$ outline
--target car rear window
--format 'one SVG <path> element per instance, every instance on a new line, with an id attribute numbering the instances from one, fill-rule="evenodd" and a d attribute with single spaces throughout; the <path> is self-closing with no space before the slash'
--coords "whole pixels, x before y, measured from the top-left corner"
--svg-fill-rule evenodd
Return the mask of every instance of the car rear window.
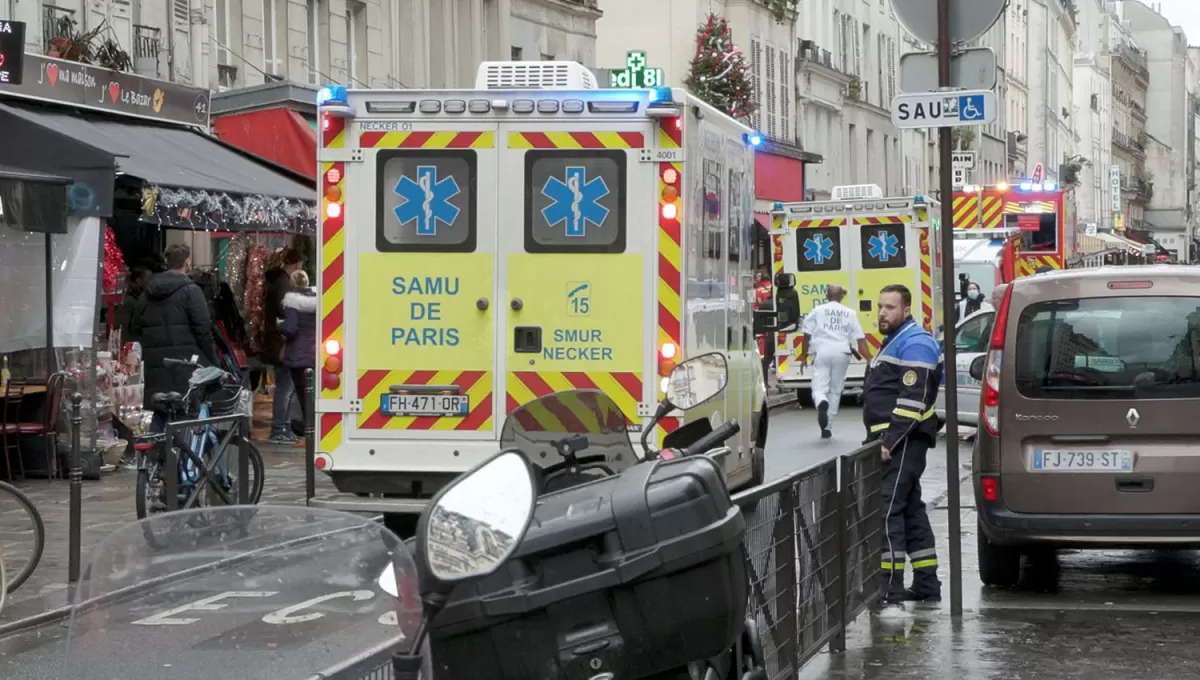
<path id="1" fill-rule="evenodd" d="M 1200 398 L 1200 297 L 1110 297 L 1059 300 L 1036 303 L 1025 308 L 1019 316 L 1015 355 L 1016 383 L 1018 391 L 1027 398 L 1063 399 Z"/>

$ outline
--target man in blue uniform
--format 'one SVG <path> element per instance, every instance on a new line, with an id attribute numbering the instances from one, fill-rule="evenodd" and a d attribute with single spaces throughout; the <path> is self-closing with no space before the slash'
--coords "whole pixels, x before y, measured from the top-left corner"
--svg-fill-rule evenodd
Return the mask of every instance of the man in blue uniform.
<path id="1" fill-rule="evenodd" d="M 885 602 L 940 599 L 934 537 L 922 498 L 920 478 L 925 469 L 927 451 L 935 444 L 939 423 L 934 408 L 942 373 L 940 349 L 932 336 L 912 319 L 911 313 L 912 295 L 907 286 L 889 285 L 881 290 L 878 306 L 878 327 L 885 335 L 880 351 L 872 361 L 865 381 L 863 412 L 869 440 L 882 441 L 883 479 L 883 499 L 886 525 L 882 548 L 882 559 L 885 582 L 882 596 Z M 914 576 L 911 590 L 904 587 L 905 557 L 911 562 Z"/>

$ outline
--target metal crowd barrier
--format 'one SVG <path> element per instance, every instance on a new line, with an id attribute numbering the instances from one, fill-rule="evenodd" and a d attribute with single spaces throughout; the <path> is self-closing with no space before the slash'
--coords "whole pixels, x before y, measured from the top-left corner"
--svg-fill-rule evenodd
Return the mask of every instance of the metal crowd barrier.
<path id="1" fill-rule="evenodd" d="M 766 658 L 768 679 L 779 680 L 795 677 L 804 664 L 828 644 L 833 652 L 845 651 L 846 628 L 876 601 L 882 584 L 880 544 L 883 525 L 881 494 L 882 468 L 879 443 L 873 443 L 849 453 L 734 495 L 733 500 L 745 514 L 747 526 L 744 541 L 750 563 L 750 588 L 748 613 L 757 623 Z M 372 650 L 317 675 L 310 680 L 392 680 L 390 645 Z"/>
<path id="2" fill-rule="evenodd" d="M 880 446 L 876 442 L 843 456 L 803 469 L 764 485 L 737 494 L 733 498 L 748 519 L 745 542 L 752 571 L 748 613 L 756 620 L 767 663 L 768 679 L 794 678 L 803 665 L 828 644 L 833 652 L 845 651 L 846 628 L 877 598 L 881 585 L 880 548 L 882 526 Z"/>
<path id="3" fill-rule="evenodd" d="M 165 470 L 166 502 L 168 511 L 197 507 L 203 493 L 215 495 L 217 505 L 251 504 L 249 450 L 251 435 L 251 417 L 242 413 L 171 422 L 165 426 L 166 451 Z M 179 497 L 180 476 L 176 471 L 186 463 L 195 480 L 187 497 L 181 504 Z M 226 489 L 221 482 L 222 471 L 236 471 L 237 489 Z M 205 439 L 203 457 L 197 454 L 194 447 L 201 439 Z M 230 446 L 236 440 L 236 446 Z"/>

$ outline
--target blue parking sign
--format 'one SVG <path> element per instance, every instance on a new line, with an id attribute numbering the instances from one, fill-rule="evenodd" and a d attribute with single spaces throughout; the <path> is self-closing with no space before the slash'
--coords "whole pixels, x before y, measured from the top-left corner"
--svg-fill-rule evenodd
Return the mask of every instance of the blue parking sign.
<path id="1" fill-rule="evenodd" d="M 973 94 L 958 96 L 958 111 L 960 121 L 970 121 L 981 120 L 985 118 L 984 105 L 984 94 Z"/>

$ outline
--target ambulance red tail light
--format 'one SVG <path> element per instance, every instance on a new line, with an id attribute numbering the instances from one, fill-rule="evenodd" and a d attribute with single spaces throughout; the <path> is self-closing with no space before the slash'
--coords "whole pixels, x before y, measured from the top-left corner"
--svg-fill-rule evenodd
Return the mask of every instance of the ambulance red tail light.
<path id="1" fill-rule="evenodd" d="M 325 356 L 321 379 L 323 389 L 336 389 L 340 384 L 340 376 L 343 367 L 341 355 L 342 347 L 339 341 L 334 338 L 329 338 L 323 345 Z"/>
<path id="2" fill-rule="evenodd" d="M 675 344 L 670 342 L 661 344 L 659 351 L 659 375 L 664 378 L 668 377 L 674 369 L 678 362 L 677 357 L 678 350 Z"/>
<path id="3" fill-rule="evenodd" d="M 1012 296 L 1012 284 L 1004 290 L 1000 304 L 997 309 L 989 351 L 986 358 L 982 381 L 981 419 L 987 432 L 992 435 L 998 435 L 999 423 L 1000 381 L 1005 337 Z"/>

